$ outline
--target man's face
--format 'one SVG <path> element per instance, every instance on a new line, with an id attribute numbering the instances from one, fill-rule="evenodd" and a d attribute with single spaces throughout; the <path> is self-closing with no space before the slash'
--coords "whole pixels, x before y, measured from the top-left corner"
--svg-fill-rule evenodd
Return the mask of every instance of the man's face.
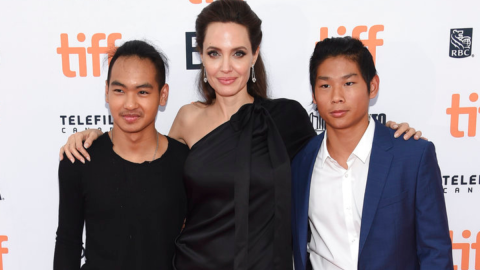
<path id="1" fill-rule="evenodd" d="M 110 83 L 106 85 L 106 102 L 109 103 L 110 110 L 113 117 L 115 126 L 124 132 L 129 133 L 136 133 L 155 126 L 155 119 L 159 105 L 165 105 L 168 95 L 168 85 L 165 85 L 159 92 L 159 87 L 155 78 L 156 72 L 154 64 L 148 59 L 141 59 L 135 56 L 130 57 L 119 57 L 116 61 L 111 71 Z"/>
<path id="2" fill-rule="evenodd" d="M 378 76 L 375 76 L 370 85 L 371 91 L 368 93 L 367 85 L 361 75 L 361 73 L 356 63 L 343 56 L 329 57 L 321 63 L 317 70 L 317 75 L 313 98 L 316 105 L 317 105 L 320 116 L 325 120 L 327 129 L 353 129 L 362 127 L 366 128 L 368 124 L 368 114 L 369 100 L 373 98 L 377 95 L 379 82 Z"/>

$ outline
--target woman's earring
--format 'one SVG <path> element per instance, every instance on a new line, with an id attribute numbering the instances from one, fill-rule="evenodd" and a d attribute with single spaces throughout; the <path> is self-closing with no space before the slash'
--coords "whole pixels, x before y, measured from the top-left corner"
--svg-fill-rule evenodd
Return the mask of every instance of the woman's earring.
<path id="1" fill-rule="evenodd" d="M 208 81 L 206 71 L 204 68 L 204 78 L 203 80 L 206 84 Z"/>
<path id="2" fill-rule="evenodd" d="M 252 82 L 255 83 L 256 81 L 256 79 L 254 69 L 254 65 L 252 65 Z"/>

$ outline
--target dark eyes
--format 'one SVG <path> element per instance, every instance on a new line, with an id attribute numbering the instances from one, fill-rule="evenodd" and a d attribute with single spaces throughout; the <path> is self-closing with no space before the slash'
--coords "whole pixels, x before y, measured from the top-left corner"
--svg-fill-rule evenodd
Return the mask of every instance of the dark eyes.
<path id="1" fill-rule="evenodd" d="M 149 91 L 141 90 L 138 92 L 140 95 L 145 95 L 149 94 Z M 124 91 L 120 89 L 114 89 L 113 92 L 121 94 L 122 93 L 124 93 Z"/>
<path id="2" fill-rule="evenodd" d="M 219 56 L 218 52 L 216 51 L 211 51 L 207 52 L 208 55 L 212 57 L 216 57 Z"/>
<path id="3" fill-rule="evenodd" d="M 323 84 L 319 86 L 319 88 L 323 88 L 324 89 L 332 87 L 328 84 Z M 356 83 L 354 82 L 347 82 L 343 85 L 348 86 L 352 86 Z"/>
<path id="4" fill-rule="evenodd" d="M 247 54 L 243 51 L 239 51 L 235 52 L 234 56 L 238 57 L 242 57 L 246 55 Z"/>
<path id="5" fill-rule="evenodd" d="M 238 58 L 242 57 L 246 55 L 246 52 L 245 52 L 241 50 L 234 52 L 233 56 L 238 57 Z M 211 57 L 217 57 L 221 55 L 217 52 L 218 51 L 213 50 L 206 53 Z"/>

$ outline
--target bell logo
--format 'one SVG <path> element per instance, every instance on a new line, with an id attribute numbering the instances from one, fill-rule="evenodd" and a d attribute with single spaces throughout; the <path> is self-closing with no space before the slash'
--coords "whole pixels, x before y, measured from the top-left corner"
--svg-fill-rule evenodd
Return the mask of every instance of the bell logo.
<path id="1" fill-rule="evenodd" d="M 356 26 L 353 30 L 351 36 L 354 38 L 360 39 L 363 43 L 368 49 L 372 55 L 374 62 L 376 62 L 376 46 L 383 46 L 383 39 L 377 39 L 377 33 L 384 31 L 384 25 L 373 25 L 369 30 L 367 26 Z M 329 37 L 329 32 L 327 27 L 322 27 L 320 30 L 320 40 L 323 41 L 324 39 Z M 337 28 L 337 34 L 343 37 L 346 33 L 346 26 L 341 26 Z M 361 39 L 360 38 L 360 34 L 368 31 L 368 39 Z"/>
<path id="2" fill-rule="evenodd" d="M 477 111 L 477 107 L 460 107 L 460 94 L 452 94 L 452 102 L 451 107 L 446 109 L 446 113 L 451 116 L 450 127 L 450 131 L 452 136 L 458 138 L 464 137 L 464 131 L 459 131 L 459 121 L 460 115 L 464 114 L 468 115 L 468 137 L 476 137 Z M 468 99 L 472 102 L 476 102 L 478 99 L 478 93 L 471 93 Z M 478 111 L 480 112 L 480 108 Z"/>
<path id="3" fill-rule="evenodd" d="M 61 46 L 57 48 L 57 54 L 60 54 L 62 59 L 62 66 L 63 74 L 67 77 L 76 77 L 77 73 L 71 70 L 70 63 L 70 55 L 74 54 L 78 56 L 79 68 L 79 73 L 80 77 L 87 77 L 87 53 L 91 55 L 92 61 L 93 77 L 100 77 L 100 55 L 105 54 L 112 53 L 115 48 L 115 41 L 121 39 L 122 35 L 119 33 L 113 33 L 108 35 L 108 39 L 104 33 L 96 33 L 91 38 L 91 46 L 87 48 L 83 47 L 70 47 L 69 44 L 68 34 L 64 33 L 60 35 L 61 42 Z M 76 39 L 80 42 L 84 42 L 86 39 L 85 33 L 79 33 Z M 107 47 L 100 47 L 100 40 L 104 40 L 107 39 Z"/>
<path id="4" fill-rule="evenodd" d="M 6 236 L 0 235 L 0 270 L 3 270 L 3 254 L 8 254 L 8 248 L 2 247 L 2 242 L 4 242 L 8 241 L 8 237 Z"/>
<path id="5" fill-rule="evenodd" d="M 461 256 L 460 267 L 461 270 L 469 270 L 470 255 L 471 249 L 475 249 L 475 265 L 474 269 L 480 269 L 480 232 L 478 232 L 476 236 L 475 243 L 469 244 L 471 243 L 461 243 L 453 242 L 453 231 L 450 231 L 450 237 L 452 241 L 452 251 L 458 250 L 461 252 Z M 471 236 L 471 230 L 464 230 L 462 233 L 462 237 L 465 239 L 469 239 Z M 458 266 L 454 264 L 454 270 L 458 270 Z"/>

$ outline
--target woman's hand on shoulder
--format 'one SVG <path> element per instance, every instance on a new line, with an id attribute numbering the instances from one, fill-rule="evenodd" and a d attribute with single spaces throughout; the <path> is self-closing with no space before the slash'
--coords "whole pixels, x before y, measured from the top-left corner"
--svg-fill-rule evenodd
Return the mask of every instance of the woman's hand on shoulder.
<path id="1" fill-rule="evenodd" d="M 80 160 L 84 164 L 86 158 L 90 162 L 90 157 L 86 149 L 92 145 L 93 141 L 97 139 L 103 132 L 97 129 L 89 129 L 84 131 L 75 133 L 69 136 L 66 144 L 60 148 L 60 160 L 63 160 L 63 155 L 64 153 L 73 164 L 76 159 Z"/>
<path id="2" fill-rule="evenodd" d="M 415 128 L 410 127 L 408 123 L 400 123 L 398 124 L 394 121 L 387 121 L 386 126 L 392 129 L 396 130 L 394 137 L 397 138 L 401 135 L 404 134 L 403 138 L 406 140 L 410 139 L 413 136 L 414 139 L 417 140 L 421 139 L 428 140 L 427 138 L 423 137 L 422 136 L 422 132 L 420 131 L 416 131 Z"/>

